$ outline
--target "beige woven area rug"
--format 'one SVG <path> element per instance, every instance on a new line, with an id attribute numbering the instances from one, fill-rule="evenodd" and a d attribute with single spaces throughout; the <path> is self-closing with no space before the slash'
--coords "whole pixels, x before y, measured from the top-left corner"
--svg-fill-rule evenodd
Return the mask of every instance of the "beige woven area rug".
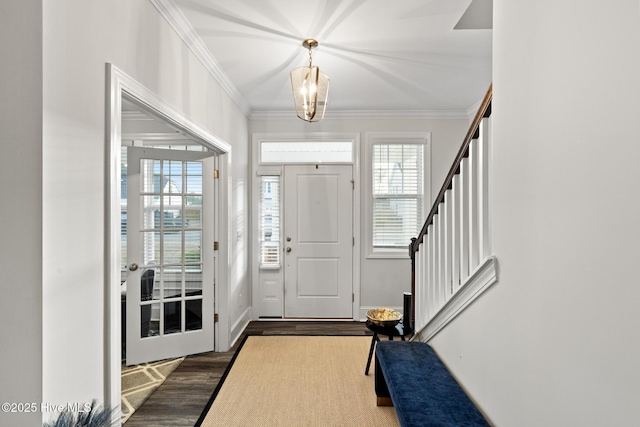
<path id="1" fill-rule="evenodd" d="M 398 420 L 393 407 L 377 407 L 374 386 L 374 374 L 364 375 L 371 337 L 359 336 L 248 336 L 236 355 L 235 359 L 199 420 L 196 426 L 243 426 L 341 426 L 399 426 Z"/>
<path id="2" fill-rule="evenodd" d="M 145 364 L 129 366 L 123 366 L 121 374 L 121 407 L 122 409 L 121 422 L 125 423 L 131 416 L 151 395 L 179 365 L 185 358 L 181 358 L 164 360 Z"/>

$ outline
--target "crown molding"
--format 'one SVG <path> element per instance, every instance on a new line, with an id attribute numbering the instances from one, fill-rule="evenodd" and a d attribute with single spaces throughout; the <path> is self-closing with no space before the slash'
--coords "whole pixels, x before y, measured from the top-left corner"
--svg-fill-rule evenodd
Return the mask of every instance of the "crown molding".
<path id="1" fill-rule="evenodd" d="M 467 110 L 361 110 L 347 110 L 335 111 L 327 110 L 323 120 L 365 120 L 369 119 L 374 120 L 418 120 L 441 119 L 469 119 L 469 114 Z M 289 111 L 253 111 L 250 116 L 250 120 L 300 120 L 293 109 Z"/>
<path id="2" fill-rule="evenodd" d="M 224 91 L 228 94 L 244 114 L 248 118 L 251 114 L 251 108 L 231 81 L 218 64 L 202 40 L 197 34 L 196 31 L 173 0 L 150 0 L 151 4 L 156 8 L 162 17 L 166 20 L 187 46 L 201 62 L 207 70 L 221 86 Z"/>
<path id="3" fill-rule="evenodd" d="M 298 120 L 294 110 L 288 111 L 252 111 L 251 107 L 219 65 L 194 28 L 177 5 L 174 0 L 150 0 L 151 3 L 174 30 L 182 40 L 240 109 L 246 117 L 252 120 L 266 120 L 270 119 L 283 120 L 289 119 Z M 473 119 L 481 101 L 466 110 L 364 110 L 360 111 L 352 110 L 333 111 L 329 110 L 325 113 L 324 119 L 347 120 L 367 119 L 382 120 L 396 120 L 403 119 L 408 120 L 451 119 Z"/>

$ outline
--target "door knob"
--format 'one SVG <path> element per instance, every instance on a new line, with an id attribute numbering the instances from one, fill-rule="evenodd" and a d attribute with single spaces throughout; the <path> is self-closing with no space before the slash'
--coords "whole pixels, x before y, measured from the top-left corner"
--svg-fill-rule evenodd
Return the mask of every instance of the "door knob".
<path id="1" fill-rule="evenodd" d="M 292 247 L 287 247 L 286 250 L 287 253 L 290 253 L 292 249 L 290 248 Z"/>
<path id="2" fill-rule="evenodd" d="M 138 268 L 139 266 L 137 265 L 139 264 L 133 263 L 128 267 L 130 271 L 136 271 Z"/>

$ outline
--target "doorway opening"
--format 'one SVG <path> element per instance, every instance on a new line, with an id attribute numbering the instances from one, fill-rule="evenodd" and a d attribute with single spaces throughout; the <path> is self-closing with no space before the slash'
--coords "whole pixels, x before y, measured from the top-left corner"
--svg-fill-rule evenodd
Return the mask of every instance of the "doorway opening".
<path id="1" fill-rule="evenodd" d="M 107 160 L 105 230 L 105 290 L 107 325 L 105 333 L 106 362 L 105 377 L 105 404 L 114 409 L 114 418 L 120 415 L 122 335 L 133 328 L 134 334 L 130 338 L 140 345 L 151 345 L 144 357 L 161 359 L 168 356 L 160 353 L 165 346 L 182 349 L 176 353 L 187 354 L 204 350 L 185 344 L 184 339 L 200 335 L 209 350 L 213 350 L 217 332 L 213 323 L 213 311 L 225 315 L 227 307 L 215 307 L 215 283 L 225 286 L 227 274 L 224 268 L 215 268 L 218 261 L 213 254 L 213 245 L 204 243 L 215 240 L 226 243 L 226 237 L 218 231 L 225 229 L 226 218 L 219 206 L 227 206 L 226 181 L 226 155 L 232 150 L 229 145 L 192 122 L 161 99 L 111 64 L 107 64 Z M 144 208 L 132 212 L 130 202 L 123 203 L 123 195 L 127 195 L 128 162 L 123 160 L 123 153 L 130 150 L 142 153 L 136 160 L 144 172 L 138 174 L 147 179 L 147 187 L 136 184 L 136 190 L 141 192 L 136 201 Z M 135 314 L 127 316 L 127 328 L 122 327 L 122 282 L 127 282 L 127 305 L 136 308 Z M 204 166 L 197 173 L 192 167 L 208 161 L 219 171 L 219 179 L 212 183 L 213 173 L 205 177 Z M 147 301 L 141 297 L 144 283 L 158 286 Z M 137 249 L 134 257 L 129 245 L 134 240 L 146 247 Z M 135 221 L 138 235 L 133 239 L 128 233 Z M 201 182 L 199 190 L 193 191 L 196 182 Z M 148 311 L 151 315 L 148 322 L 143 321 Z M 164 344 L 158 345 L 161 337 Z"/>

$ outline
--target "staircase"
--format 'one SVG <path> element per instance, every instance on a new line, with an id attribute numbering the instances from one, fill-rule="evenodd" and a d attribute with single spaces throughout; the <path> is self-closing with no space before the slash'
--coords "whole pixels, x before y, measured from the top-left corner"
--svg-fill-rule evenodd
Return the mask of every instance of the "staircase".
<path id="1" fill-rule="evenodd" d="M 497 261 L 492 252 L 491 241 L 490 203 L 491 119 L 492 87 L 490 87 L 467 134 L 419 235 L 413 239 L 409 247 L 412 269 L 411 279 L 412 283 L 414 329 L 419 340 L 426 342 L 474 301 L 497 280 Z"/>

